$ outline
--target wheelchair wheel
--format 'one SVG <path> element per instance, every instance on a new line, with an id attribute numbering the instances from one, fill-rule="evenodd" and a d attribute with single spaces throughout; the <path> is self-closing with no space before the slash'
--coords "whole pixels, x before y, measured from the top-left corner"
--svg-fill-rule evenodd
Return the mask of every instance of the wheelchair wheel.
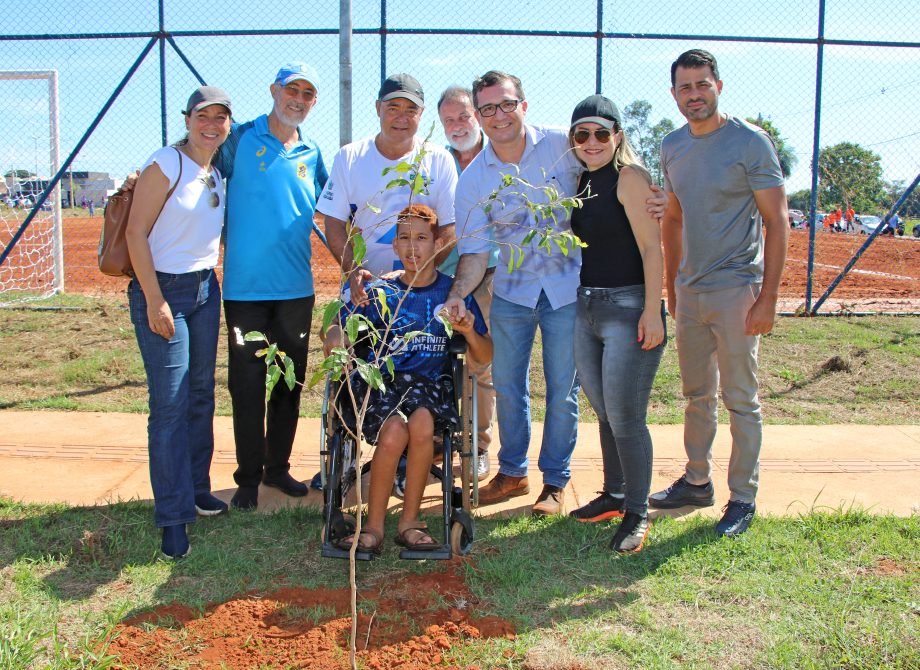
<path id="1" fill-rule="evenodd" d="M 450 542 L 451 550 L 454 555 L 463 556 L 469 554 L 472 548 L 472 539 L 469 534 L 466 527 L 458 521 L 454 521 L 451 526 L 450 537 Z"/>
<path id="2" fill-rule="evenodd" d="M 351 460 L 354 456 L 353 441 L 339 431 L 335 431 L 328 441 L 326 459 L 323 467 L 326 473 L 326 485 L 323 490 L 324 496 L 324 518 L 323 541 L 335 541 L 354 533 L 355 519 L 341 511 L 347 494 L 354 482 L 354 473 L 350 470 Z"/>

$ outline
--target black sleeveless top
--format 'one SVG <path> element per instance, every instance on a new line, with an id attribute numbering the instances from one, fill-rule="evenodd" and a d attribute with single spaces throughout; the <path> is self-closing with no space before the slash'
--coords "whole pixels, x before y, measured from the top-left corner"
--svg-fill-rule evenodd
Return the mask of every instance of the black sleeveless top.
<path id="1" fill-rule="evenodd" d="M 580 284 L 587 287 L 608 288 L 644 284 L 644 278 L 642 258 L 623 206 L 617 198 L 617 187 L 619 175 L 612 162 L 594 172 L 586 171 L 580 176 L 578 191 L 582 195 L 590 184 L 590 197 L 585 199 L 581 208 L 573 209 L 571 217 L 572 230 L 589 246 L 582 249 L 582 263 L 580 275 Z"/>

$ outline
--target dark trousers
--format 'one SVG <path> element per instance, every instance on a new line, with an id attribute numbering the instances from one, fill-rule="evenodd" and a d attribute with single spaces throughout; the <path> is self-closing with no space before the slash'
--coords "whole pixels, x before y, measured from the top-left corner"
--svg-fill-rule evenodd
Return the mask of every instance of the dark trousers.
<path id="1" fill-rule="evenodd" d="M 234 434 L 238 467 L 233 475 L 238 486 L 259 486 L 264 472 L 269 478 L 287 472 L 299 415 L 301 385 L 305 378 L 314 296 L 299 299 L 258 301 L 225 301 L 224 306 L 229 342 L 228 383 L 232 401 Z M 242 342 L 242 336 L 251 331 L 259 331 L 293 360 L 298 384 L 290 391 L 282 379 L 275 387 L 266 405 L 265 366 L 264 358 L 256 356 L 256 352 L 267 345 L 262 341 Z"/>

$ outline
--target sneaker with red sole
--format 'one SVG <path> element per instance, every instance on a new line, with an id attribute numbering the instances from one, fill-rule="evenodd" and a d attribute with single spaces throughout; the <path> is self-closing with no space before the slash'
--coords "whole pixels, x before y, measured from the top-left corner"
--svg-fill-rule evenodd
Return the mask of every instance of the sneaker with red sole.
<path id="1" fill-rule="evenodd" d="M 625 514 L 623 509 L 624 501 L 624 496 L 616 497 L 606 492 L 599 492 L 599 496 L 585 505 L 574 510 L 569 513 L 570 517 L 580 522 L 598 522 L 613 518 L 621 517 Z"/>

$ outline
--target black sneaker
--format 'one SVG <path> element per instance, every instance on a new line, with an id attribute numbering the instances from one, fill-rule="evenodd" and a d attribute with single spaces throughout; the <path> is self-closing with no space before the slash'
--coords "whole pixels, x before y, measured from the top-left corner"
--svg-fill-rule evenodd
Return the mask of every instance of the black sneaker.
<path id="1" fill-rule="evenodd" d="M 266 473 L 263 477 L 263 484 L 270 487 L 277 488 L 288 496 L 297 497 L 302 497 L 307 495 L 308 491 L 307 485 L 295 479 L 287 472 L 283 472 L 279 474 L 270 476 Z"/>
<path id="2" fill-rule="evenodd" d="M 161 550 L 162 558 L 166 560 L 176 560 L 184 558 L 190 553 L 191 549 L 187 534 L 185 524 L 168 526 L 162 528 L 162 535 Z"/>
<path id="3" fill-rule="evenodd" d="M 242 511 L 247 511 L 256 510 L 258 503 L 258 486 L 239 486 L 231 500 L 231 506 L 235 509 Z"/>
<path id="4" fill-rule="evenodd" d="M 619 553 L 636 553 L 641 550 L 649 529 L 649 521 L 647 515 L 641 515 L 627 511 L 615 534 L 610 543 L 610 548 Z"/>
<path id="5" fill-rule="evenodd" d="M 214 516 L 222 514 L 228 511 L 228 505 L 210 493 L 206 492 L 195 496 L 195 505 L 197 514 L 201 516 Z"/>
<path id="6" fill-rule="evenodd" d="M 749 527 L 755 514 L 756 508 L 755 503 L 747 503 L 732 500 L 725 506 L 723 516 L 716 526 L 716 531 L 719 536 L 730 537 L 735 537 L 745 532 Z"/>
<path id="7" fill-rule="evenodd" d="M 616 497 L 606 492 L 600 492 L 599 496 L 581 507 L 570 512 L 568 516 L 580 522 L 597 522 L 612 518 L 623 516 L 624 496 Z"/>
<path id="8" fill-rule="evenodd" d="M 715 504 L 714 490 L 711 481 L 703 485 L 693 485 L 687 482 L 685 475 L 681 477 L 665 490 L 651 494 L 648 500 L 651 507 L 658 509 L 672 509 L 686 506 L 707 507 Z"/>

